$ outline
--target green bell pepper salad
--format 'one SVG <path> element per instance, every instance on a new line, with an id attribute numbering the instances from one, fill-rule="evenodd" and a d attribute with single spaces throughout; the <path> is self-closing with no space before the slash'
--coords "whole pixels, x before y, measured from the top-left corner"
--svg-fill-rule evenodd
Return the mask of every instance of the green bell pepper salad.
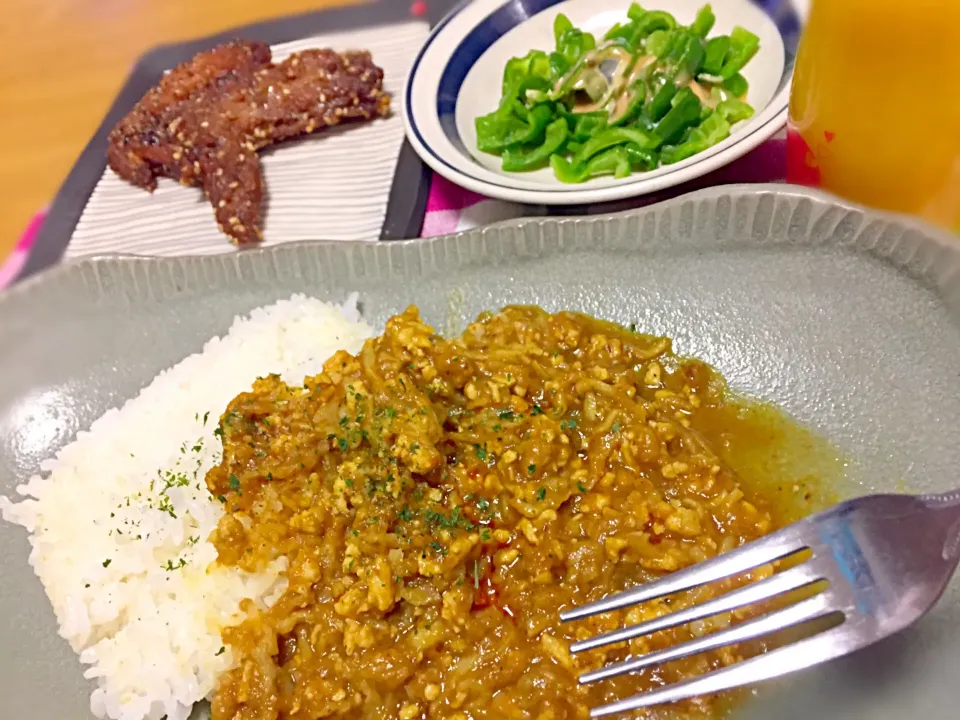
<path id="1" fill-rule="evenodd" d="M 648 10 L 633 2 L 624 18 L 599 39 L 575 26 L 562 12 L 554 18 L 554 49 L 530 51 L 527 55 L 510 59 L 504 68 L 501 99 L 493 111 L 474 120 L 479 151 L 500 155 L 504 172 L 528 172 L 549 167 L 562 183 L 579 183 L 605 175 L 621 178 L 685 160 L 728 138 L 733 126 L 752 117 L 755 111 L 745 100 L 750 86 L 741 72 L 759 50 L 759 37 L 739 26 L 728 35 L 709 36 L 717 20 L 710 5 L 700 8 L 690 26 L 681 25 L 671 13 L 661 10 Z"/>

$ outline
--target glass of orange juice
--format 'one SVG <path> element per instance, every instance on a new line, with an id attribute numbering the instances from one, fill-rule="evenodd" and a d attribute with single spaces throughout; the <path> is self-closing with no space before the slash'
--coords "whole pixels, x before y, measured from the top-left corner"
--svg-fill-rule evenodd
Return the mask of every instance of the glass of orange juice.
<path id="1" fill-rule="evenodd" d="M 817 186 L 870 206 L 917 215 L 937 224 L 960 232 L 960 0 L 814 0 L 800 44 L 792 87 L 788 133 L 788 181 Z"/>

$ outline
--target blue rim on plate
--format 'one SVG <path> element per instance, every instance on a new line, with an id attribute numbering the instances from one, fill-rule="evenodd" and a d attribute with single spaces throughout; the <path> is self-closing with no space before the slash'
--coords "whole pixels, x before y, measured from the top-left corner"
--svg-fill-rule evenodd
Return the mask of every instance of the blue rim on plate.
<path id="1" fill-rule="evenodd" d="M 566 0 L 508 0 L 484 19 L 466 35 L 451 55 L 444 68 L 439 82 L 436 109 L 441 128 L 449 141 L 463 154 L 469 156 L 456 125 L 456 106 L 463 82 L 474 65 L 487 50 L 504 35 L 532 17 L 561 3 Z M 778 86 L 778 93 L 790 81 L 795 63 L 802 22 L 793 0 L 745 0 L 763 11 L 776 26 L 782 36 L 785 52 L 783 73 Z M 465 0 L 453 9 L 433 30 L 414 60 L 405 92 L 405 100 L 410 131 L 432 158 L 452 171 L 480 182 L 485 180 L 453 166 L 435 152 L 420 130 L 413 113 L 412 80 L 416 75 L 425 54 L 450 21 L 469 5 L 472 0 Z M 777 117 L 744 135 L 744 139 L 764 130 L 772 122 L 780 122 Z M 703 160 L 723 150 L 716 146 L 697 155 Z M 665 173 L 661 177 L 667 176 L 684 168 L 677 167 Z"/>

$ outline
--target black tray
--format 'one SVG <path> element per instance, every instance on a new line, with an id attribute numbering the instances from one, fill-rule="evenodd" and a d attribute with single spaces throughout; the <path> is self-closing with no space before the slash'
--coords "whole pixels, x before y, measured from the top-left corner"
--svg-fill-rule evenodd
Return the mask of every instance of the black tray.
<path id="1" fill-rule="evenodd" d="M 420 15 L 433 26 L 456 5 L 456 0 L 432 0 L 410 4 L 405 0 L 370 0 L 362 4 L 290 16 L 235 28 L 210 36 L 186 42 L 160 46 L 143 55 L 136 64 L 93 137 L 88 143 L 57 193 L 27 260 L 19 275 L 20 279 L 60 262 L 86 205 L 106 166 L 107 135 L 112 128 L 160 78 L 163 72 L 220 43 L 239 37 L 248 38 L 274 44 L 296 40 L 308 35 L 398 24 Z M 399 155 L 380 240 L 394 240 L 418 236 L 422 224 L 429 192 L 431 173 L 405 140 Z"/>

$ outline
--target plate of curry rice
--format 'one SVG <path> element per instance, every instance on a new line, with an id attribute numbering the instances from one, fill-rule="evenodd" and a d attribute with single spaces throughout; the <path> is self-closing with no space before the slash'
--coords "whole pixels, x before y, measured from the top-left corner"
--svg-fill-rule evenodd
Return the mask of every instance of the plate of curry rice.
<path id="1" fill-rule="evenodd" d="M 267 720 L 277 718 L 510 720 L 587 718 L 591 708 L 761 654 L 777 639 L 713 652 L 588 687 L 576 682 L 583 671 L 750 619 L 740 612 L 672 629 L 626 646 L 570 655 L 571 642 L 668 609 L 664 604 L 562 625 L 559 612 L 723 553 L 842 498 L 877 491 L 947 490 L 960 463 L 954 428 L 960 426 L 960 250 L 950 236 L 910 220 L 867 210 L 806 189 L 762 185 L 717 187 L 616 216 L 512 221 L 447 237 L 385 244 L 297 243 L 229 255 L 178 257 L 101 256 L 70 261 L 0 294 L 4 383 L 0 387 L 0 612 L 3 616 L 0 715 L 21 720 L 58 718 Z M 960 659 L 960 589 L 954 584 L 931 614 L 905 633 L 850 658 L 742 693 L 704 697 L 649 711 L 644 718 L 951 718 Z M 721 584 L 669 598 L 671 606 L 700 603 L 731 588 Z"/>

